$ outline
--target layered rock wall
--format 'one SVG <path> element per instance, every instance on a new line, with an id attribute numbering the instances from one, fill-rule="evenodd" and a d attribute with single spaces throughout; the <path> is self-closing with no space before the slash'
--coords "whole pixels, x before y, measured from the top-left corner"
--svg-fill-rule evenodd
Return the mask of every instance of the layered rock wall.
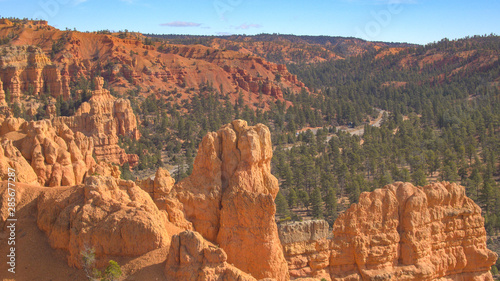
<path id="1" fill-rule="evenodd" d="M 340 280 L 492 280 L 489 270 L 496 260 L 497 255 L 486 248 L 486 234 L 480 208 L 469 198 L 465 197 L 465 188 L 456 184 L 444 182 L 421 187 L 416 187 L 408 183 L 396 183 L 370 193 L 362 193 L 358 204 L 354 204 L 337 219 L 333 227 L 333 236 L 329 269 L 333 279 Z"/>
<path id="2" fill-rule="evenodd" d="M 96 77 L 94 81 L 95 88 L 89 101 L 82 104 L 73 117 L 56 117 L 52 119 L 55 124 L 65 124 L 75 132 L 80 132 L 89 137 L 93 138 L 95 157 L 97 161 L 106 161 L 122 165 L 126 162 L 133 166 L 137 164 L 138 160 L 137 155 L 128 155 L 118 144 L 120 135 L 124 136 L 137 140 L 140 136 L 137 126 L 137 119 L 131 107 L 129 100 L 123 99 L 118 99 L 112 96 L 109 91 L 103 88 L 104 81 L 102 77 Z"/>
<path id="3" fill-rule="evenodd" d="M 290 275 L 291 278 L 303 278 L 312 277 L 320 279 L 323 278 L 330 280 L 329 269 L 330 249 L 330 242 L 327 238 L 329 234 L 329 226 L 327 222 L 323 220 L 311 220 L 313 221 L 296 222 L 289 224 L 283 224 L 278 226 L 280 240 L 283 247 L 284 254 L 287 261 Z"/>
<path id="4" fill-rule="evenodd" d="M 67 100 L 70 96 L 68 75 L 61 75 L 66 73 L 62 72 L 48 59 L 40 48 L 29 46 L 9 46 L 0 49 L 0 54 L 5 54 L 0 57 L 0 78 L 3 82 L 3 86 L 2 90 L 9 91 L 13 100 L 19 100 L 22 93 L 28 93 L 34 95 L 49 94 L 55 97 L 63 96 Z"/>

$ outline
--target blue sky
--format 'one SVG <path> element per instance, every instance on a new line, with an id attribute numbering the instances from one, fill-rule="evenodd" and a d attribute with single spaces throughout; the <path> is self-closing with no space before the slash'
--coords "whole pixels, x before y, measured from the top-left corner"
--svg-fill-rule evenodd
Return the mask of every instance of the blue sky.
<path id="1" fill-rule="evenodd" d="M 493 33 L 500 34 L 500 0 L 488 0 L 467 1 L 459 0 L 344 0 L 308 1 L 286 0 L 187 0 L 181 1 L 155 0 L 0 0 L 0 17 L 41 18 L 48 20 L 50 24 L 60 29 L 73 28 L 82 31 L 92 31 L 106 29 L 136 31 L 146 33 L 211 35 L 224 34 L 245 34 L 272 33 L 309 35 L 351 36 L 373 41 L 404 42 L 423 44 L 440 40 L 445 37 L 452 39 Z"/>

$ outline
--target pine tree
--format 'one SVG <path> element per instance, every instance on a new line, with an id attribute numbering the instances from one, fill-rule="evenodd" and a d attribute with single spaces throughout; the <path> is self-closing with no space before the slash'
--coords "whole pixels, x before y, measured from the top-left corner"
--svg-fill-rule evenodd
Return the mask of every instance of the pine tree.
<path id="1" fill-rule="evenodd" d="M 328 219 L 331 224 L 335 221 L 337 214 L 337 200 L 336 193 L 333 187 L 329 187 L 327 195 L 325 199 L 326 210 L 326 214 L 325 214 Z"/>
<path id="2" fill-rule="evenodd" d="M 303 207 L 308 208 L 310 203 L 309 202 L 309 196 L 307 192 L 303 190 L 301 190 L 298 192 L 298 196 L 301 203 Z"/>
<path id="3" fill-rule="evenodd" d="M 288 216 L 289 216 L 289 210 L 288 203 L 281 191 L 279 191 L 277 195 L 275 200 L 277 213 L 280 217 L 285 218 Z"/>
<path id="4" fill-rule="evenodd" d="M 415 185 L 420 186 L 425 186 L 427 183 L 427 181 L 425 173 L 422 168 L 420 168 L 413 172 L 412 176 L 411 174 L 412 181 L 413 181 Z"/>
<path id="5" fill-rule="evenodd" d="M 359 199 L 359 197 L 361 193 L 361 189 L 357 181 L 353 181 L 348 185 L 349 199 L 351 203 L 357 203 Z"/>
<path id="6" fill-rule="evenodd" d="M 118 281 L 122 274 L 122 271 L 120 265 L 116 262 L 112 260 L 110 260 L 108 265 L 104 272 L 105 276 L 102 280 L 109 281 Z"/>
<path id="7" fill-rule="evenodd" d="M 313 192 L 312 197 L 311 195 L 312 214 L 313 218 L 317 219 L 322 218 L 323 218 L 323 212 L 322 205 L 323 205 L 321 193 L 319 187 L 316 187 Z"/>
<path id="8" fill-rule="evenodd" d="M 493 186 L 490 181 L 485 180 L 483 184 L 483 187 L 481 191 L 481 200 L 484 205 L 487 214 L 489 214 L 492 210 L 495 197 L 494 190 Z"/>
<path id="9" fill-rule="evenodd" d="M 297 192 L 296 194 L 295 189 L 291 188 L 288 193 L 288 205 L 290 208 L 294 208 L 296 205 L 298 201 Z"/>

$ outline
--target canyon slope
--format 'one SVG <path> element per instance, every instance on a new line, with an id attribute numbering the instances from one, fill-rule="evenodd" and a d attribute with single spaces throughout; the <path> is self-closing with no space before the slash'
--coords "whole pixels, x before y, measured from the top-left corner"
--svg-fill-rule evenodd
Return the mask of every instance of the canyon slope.
<path id="1" fill-rule="evenodd" d="M 60 95 L 67 97 L 69 93 L 67 87 L 69 76 L 73 82 L 81 76 L 87 77 L 102 76 L 116 92 L 123 94 L 130 90 L 138 90 L 144 94 L 156 93 L 165 98 L 176 96 L 178 101 L 190 97 L 195 91 L 208 86 L 224 95 L 228 95 L 233 102 L 242 94 L 247 97 L 250 106 L 260 98 L 266 101 L 284 100 L 282 89 L 298 92 L 305 86 L 297 77 L 289 73 L 285 65 L 272 63 L 252 54 L 199 45 L 180 45 L 157 42 L 140 34 L 127 32 L 115 33 L 104 31 L 89 33 L 74 31 L 61 31 L 49 25 L 44 21 L 30 21 L 18 20 L 14 22 L 3 20 L 0 24 L 0 38 L 8 38 L 10 47 L 2 47 L 1 53 L 9 57 L 0 62 L 0 77 L 6 90 L 12 88 L 12 95 L 17 96 L 19 92 L 31 90 L 36 94 L 48 92 L 47 83 L 51 83 L 50 93 L 55 96 Z M 50 58 L 35 62 L 36 67 L 32 67 L 33 55 L 22 59 L 28 63 L 18 64 L 8 63 L 9 59 L 19 59 L 9 48 L 28 48 L 27 45 L 37 47 Z"/>
<path id="2" fill-rule="evenodd" d="M 119 174 L 89 176 L 82 185 L 48 188 L 18 183 L 16 195 L 18 225 L 21 229 L 18 243 L 19 277 L 30 281 L 35 277 L 51 278 L 56 276 L 52 270 L 45 274 L 31 257 L 45 257 L 41 265 L 53 263 L 64 275 L 57 281 L 81 275 L 81 252 L 89 247 L 95 250 L 98 266 L 110 259 L 118 260 L 124 270 L 125 277 L 137 280 L 271 280 L 280 281 L 301 278 L 305 280 L 473 280 L 493 280 L 489 270 L 498 256 L 486 248 L 486 235 L 480 209 L 472 200 L 466 197 L 464 187 L 445 182 L 419 187 L 399 182 L 371 192 L 362 193 L 358 204 L 354 204 L 335 221 L 332 233 L 325 221 L 308 221 L 277 226 L 274 219 L 276 208 L 274 202 L 278 189 L 278 180 L 269 172 L 272 153 L 269 130 L 265 125 L 248 126 L 245 121 L 236 120 L 217 131 L 206 135 L 200 145 L 193 172 L 188 178 L 176 183 L 167 171 L 159 170 L 154 180 L 133 182 L 119 179 Z M 0 225 L 5 226 L 9 213 L 7 201 L 7 184 L 3 181 L 0 191 Z M 5 242 L 6 234 L 2 226 L 1 241 Z M 4 251 L 8 243 L 0 243 L 0 250 Z M 28 247 L 31 241 L 38 241 L 36 247 Z M 6 270 L 6 264 L 1 264 L 0 270 Z M 76 268 L 65 267 L 63 262 Z"/>
<path id="3" fill-rule="evenodd" d="M 188 45 L 194 42 L 198 42 L 207 46 L 218 48 L 223 48 L 256 55 L 267 59 L 272 62 L 281 64 L 314 63 L 344 59 L 383 49 L 391 52 L 403 50 L 416 45 L 401 43 L 371 42 L 356 38 L 348 37 L 316 36 L 302 36 L 278 34 L 260 34 L 251 36 L 243 35 L 217 36 L 205 36 L 205 37 L 186 35 L 147 35 L 152 37 L 164 39 L 173 44 L 184 44 Z"/>

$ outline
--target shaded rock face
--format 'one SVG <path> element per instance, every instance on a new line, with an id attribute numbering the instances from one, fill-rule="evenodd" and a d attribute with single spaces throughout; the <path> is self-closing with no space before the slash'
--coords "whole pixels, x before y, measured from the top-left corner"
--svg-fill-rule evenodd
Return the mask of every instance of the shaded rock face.
<path id="1" fill-rule="evenodd" d="M 193 228 L 209 241 L 218 243 L 227 254 L 227 261 L 243 271 L 249 273 L 256 278 L 274 278 L 279 281 L 288 279 L 288 269 L 283 254 L 274 217 L 276 211 L 274 201 L 278 191 L 278 181 L 270 172 L 270 163 L 272 155 L 272 147 L 269 129 L 265 125 L 248 126 L 245 121 L 237 120 L 221 128 L 218 132 L 206 134 L 201 143 L 194 164 L 192 175 L 174 186 L 169 195 L 163 199 L 157 200 L 160 209 L 167 209 L 170 221 L 186 229 Z"/>
<path id="2" fill-rule="evenodd" d="M 40 48 L 32 46 L 9 46 L 0 49 L 0 54 L 6 54 L 0 56 L 0 78 L 3 82 L 3 89 L 0 87 L 0 92 L 9 90 L 14 101 L 19 99 L 22 93 L 26 92 L 34 95 L 49 94 L 56 98 L 62 96 L 66 99 L 70 97 L 69 81 L 68 77 L 51 62 Z"/>
<path id="3" fill-rule="evenodd" d="M 337 219 L 333 227 L 333 236 L 329 269 L 332 277 L 337 280 L 493 280 L 489 270 L 496 260 L 497 255 L 486 248 L 486 234 L 480 208 L 469 198 L 465 197 L 465 188 L 456 184 L 444 182 L 421 187 L 416 187 L 408 183 L 396 183 L 370 193 L 362 193 L 358 204 L 354 204 Z"/>
<path id="4" fill-rule="evenodd" d="M 136 181 L 136 184 L 144 190 L 149 193 L 155 202 L 163 198 L 169 194 L 175 183 L 175 179 L 172 178 L 168 170 L 162 168 L 158 168 L 155 175 L 154 179 L 149 178 L 142 180 Z"/>
<path id="5" fill-rule="evenodd" d="M 168 246 L 170 239 L 165 227 L 167 216 L 164 211 L 159 211 L 149 195 L 130 181 L 119 180 L 109 177 L 88 177 L 84 186 L 65 189 L 61 192 L 50 188 L 38 198 L 38 207 L 37 221 L 38 227 L 46 233 L 53 248 L 58 249 L 63 249 L 69 252 L 68 261 L 70 266 L 81 267 L 81 252 L 87 248 L 94 248 L 98 264 L 102 265 L 107 262 L 106 256 L 139 256 L 155 249 Z"/>
<path id="6" fill-rule="evenodd" d="M 290 275 L 291 278 L 301 278 L 312 277 L 320 279 L 323 278 L 330 280 L 329 269 L 328 270 L 330 254 L 329 246 L 330 242 L 327 238 L 329 231 L 329 226 L 327 222 L 323 220 L 315 220 L 311 221 L 297 222 L 289 224 L 283 224 L 278 227 L 279 235 L 282 244 L 285 257 L 287 261 Z"/>
<path id="7" fill-rule="evenodd" d="M 89 101 L 82 104 L 73 117 L 56 117 L 52 119 L 54 124 L 65 124 L 75 132 L 80 132 L 89 137 L 93 138 L 95 157 L 97 161 L 105 161 L 121 165 L 128 161 L 132 166 L 138 163 L 136 155 L 127 155 L 124 150 L 118 146 L 119 136 L 125 136 L 137 140 L 140 136 L 137 126 L 137 121 L 130 104 L 130 101 L 125 99 L 117 99 L 111 95 L 109 91 L 103 88 L 104 81 L 102 77 L 96 77 L 94 81 L 96 86 Z"/>
<path id="8" fill-rule="evenodd" d="M 27 122 L 19 118 L 9 118 L 3 121 L 0 128 L 0 135 L 4 140 L 4 151 L 3 155 L 8 158 L 12 156 L 16 163 L 11 164 L 20 168 L 19 174 L 22 175 L 19 181 L 27 183 L 33 183 L 32 174 L 36 174 L 36 182 L 43 186 L 69 186 L 82 183 L 86 174 L 95 166 L 95 162 L 92 157 L 93 149 L 93 141 L 80 133 L 74 134 L 65 124 L 59 124 L 54 126 L 50 120 L 35 121 Z M 20 153 L 14 152 L 16 150 Z"/>
<path id="9" fill-rule="evenodd" d="M 214 245 L 203 238 L 199 233 L 191 231 L 186 231 L 173 236 L 170 247 L 165 269 L 165 275 L 169 281 L 185 280 L 202 281 L 208 280 L 229 281 L 255 281 L 256 279 L 233 266 L 227 263 L 227 256 L 223 249 Z"/>
<path id="10" fill-rule="evenodd" d="M 19 182 L 31 184 L 35 184 L 39 181 L 37 175 L 31 166 L 22 155 L 20 151 L 14 146 L 12 140 L 6 139 L 2 139 L 0 145 L 0 174 L 1 180 L 6 181 L 9 179 L 9 173 L 12 172 L 11 169 L 15 169 L 16 179 Z"/>

